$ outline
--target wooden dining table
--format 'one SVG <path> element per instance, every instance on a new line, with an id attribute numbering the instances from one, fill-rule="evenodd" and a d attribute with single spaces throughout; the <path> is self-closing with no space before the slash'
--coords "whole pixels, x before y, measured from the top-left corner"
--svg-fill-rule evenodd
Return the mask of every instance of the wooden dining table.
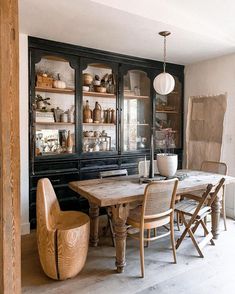
<path id="1" fill-rule="evenodd" d="M 123 272 L 126 264 L 125 251 L 126 253 L 126 242 L 127 230 L 126 221 L 129 214 L 130 205 L 134 202 L 143 200 L 144 191 L 147 184 L 141 183 L 138 175 L 130 175 L 132 176 L 116 177 L 69 182 L 69 187 L 80 195 L 88 200 L 90 206 L 89 213 L 91 220 L 91 227 L 90 240 L 91 246 L 98 246 L 99 208 L 102 207 L 109 207 L 112 211 L 112 219 L 114 228 L 116 243 L 116 262 L 117 272 L 119 273 Z M 179 182 L 177 190 L 177 195 L 189 194 L 196 191 L 205 189 L 208 184 L 216 185 L 223 176 L 225 179 L 225 185 L 232 183 L 235 183 L 235 178 L 228 176 L 200 171 L 185 170 L 181 170 L 177 173 L 185 175 L 185 178 Z M 218 195 L 212 205 L 212 230 L 213 238 L 217 239 L 219 235 L 220 207 L 220 199 Z"/>

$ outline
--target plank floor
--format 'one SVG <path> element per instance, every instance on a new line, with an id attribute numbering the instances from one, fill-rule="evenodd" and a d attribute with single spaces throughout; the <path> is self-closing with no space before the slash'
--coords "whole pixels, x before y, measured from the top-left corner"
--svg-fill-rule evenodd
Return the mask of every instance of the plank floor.
<path id="1" fill-rule="evenodd" d="M 198 257 L 197 253 L 190 239 L 186 238 L 177 252 L 177 264 L 172 263 L 173 259 L 169 237 L 152 242 L 149 248 L 145 248 L 145 279 L 139 278 L 140 270 L 138 242 L 130 239 L 127 240 L 127 265 L 124 274 L 116 274 L 114 263 L 115 250 L 111 245 L 111 239 L 109 236 L 100 238 L 100 244 L 98 248 L 89 248 L 87 261 L 84 269 L 78 276 L 72 279 L 64 281 L 54 281 L 44 275 L 40 265 L 38 256 L 35 232 L 29 235 L 22 237 L 22 293 L 33 294 L 41 293 L 46 294 L 62 294 L 93 293 L 97 294 L 116 293 L 139 293 L 143 294 L 147 293 L 174 294 L 200 294 L 216 294 L 235 293 L 235 221 L 227 219 L 228 231 L 222 231 L 219 240 L 216 241 L 216 246 L 207 245 L 204 249 L 205 259 Z M 180 234 L 176 231 L 176 237 Z M 200 238 L 200 231 L 198 235 Z"/>

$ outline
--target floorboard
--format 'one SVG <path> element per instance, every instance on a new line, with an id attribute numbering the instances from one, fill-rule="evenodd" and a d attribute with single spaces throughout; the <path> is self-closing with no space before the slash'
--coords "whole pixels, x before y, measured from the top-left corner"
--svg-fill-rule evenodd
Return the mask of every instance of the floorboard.
<path id="1" fill-rule="evenodd" d="M 34 232 L 22 238 L 22 293 L 33 294 L 41 293 L 46 294 L 62 294 L 93 293 L 97 294 L 102 293 L 139 293 L 143 294 L 147 293 L 174 294 L 199 294 L 216 294 L 235 293 L 235 221 L 227 219 L 228 231 L 222 231 L 220 236 L 215 246 L 207 245 L 203 250 L 205 258 L 198 257 L 196 250 L 193 245 L 190 238 L 187 237 L 177 251 L 177 264 L 173 264 L 173 257 L 170 245 L 170 237 L 152 242 L 149 248 L 145 248 L 145 279 L 139 278 L 140 272 L 138 242 L 134 240 L 128 239 L 127 244 L 127 265 L 124 274 L 116 274 L 115 270 L 114 261 L 115 252 L 111 244 L 111 240 L 110 236 L 100 237 L 100 246 L 97 248 L 89 248 L 88 257 L 85 267 L 81 273 L 73 279 L 62 281 L 54 281 L 44 275 L 39 262 L 37 251 L 36 237 Z M 180 234 L 176 231 L 176 237 Z"/>

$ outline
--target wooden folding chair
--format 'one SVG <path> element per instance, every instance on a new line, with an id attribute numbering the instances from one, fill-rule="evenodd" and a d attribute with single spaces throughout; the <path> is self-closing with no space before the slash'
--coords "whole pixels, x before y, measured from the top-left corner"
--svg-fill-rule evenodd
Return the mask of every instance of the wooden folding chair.
<path id="1" fill-rule="evenodd" d="M 203 161 L 200 169 L 202 171 L 220 174 L 223 175 L 227 175 L 227 167 L 226 163 L 222 162 L 210 161 Z M 226 201 L 225 194 L 225 186 L 223 186 L 221 192 L 220 190 L 221 196 L 222 213 L 224 225 L 225 232 L 227 230 L 226 219 L 226 214 L 225 199 Z M 191 194 L 187 194 L 187 198 L 195 199 L 199 197 L 201 197 L 201 191 L 197 191 Z M 178 213 L 177 214 L 177 225 L 179 232 L 180 230 L 180 217 Z M 205 223 L 205 225 L 207 221 L 205 217 L 204 221 Z M 185 195 L 182 196 L 185 197 Z"/>
<path id="2" fill-rule="evenodd" d="M 227 167 L 226 163 L 222 162 L 210 161 L 203 161 L 201 167 L 201 171 L 210 172 L 219 174 L 223 175 L 227 175 Z M 225 186 L 223 186 L 222 188 L 221 195 L 222 213 L 224 225 L 225 232 L 227 229 L 226 218 L 225 195 Z"/>
<path id="3" fill-rule="evenodd" d="M 183 240 L 188 233 L 190 237 L 198 252 L 200 257 L 204 257 L 202 249 L 209 241 L 212 245 L 216 245 L 213 240 L 213 236 L 211 232 L 209 232 L 203 220 L 207 215 L 211 213 L 211 206 L 215 199 L 219 191 L 225 182 L 225 178 L 222 178 L 217 186 L 213 187 L 213 185 L 209 184 L 203 194 L 201 198 L 197 198 L 196 200 L 190 199 L 185 199 L 175 205 L 175 211 L 179 214 L 182 221 L 185 227 L 185 228 L 181 236 L 177 241 L 176 245 L 176 249 L 178 249 Z M 205 235 L 202 241 L 198 243 L 194 235 L 197 229 L 200 224 L 204 230 Z M 187 221 L 185 216 L 189 216 L 191 218 Z"/>

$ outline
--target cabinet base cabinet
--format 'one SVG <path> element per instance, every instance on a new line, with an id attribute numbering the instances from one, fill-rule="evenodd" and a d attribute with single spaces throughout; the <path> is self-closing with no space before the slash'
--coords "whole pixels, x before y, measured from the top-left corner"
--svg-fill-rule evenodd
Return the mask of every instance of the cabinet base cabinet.
<path id="1" fill-rule="evenodd" d="M 76 210 L 84 212 L 88 214 L 89 212 L 89 204 L 87 200 L 79 195 L 73 191 L 68 187 L 68 182 L 73 181 L 91 179 L 99 178 L 99 173 L 102 171 L 122 169 L 127 169 L 129 175 L 138 174 L 138 162 L 144 160 L 145 156 L 143 155 L 138 155 L 134 156 L 120 156 L 115 158 L 97 159 L 90 160 L 76 161 L 76 164 L 81 168 L 75 173 L 58 173 L 58 171 L 51 174 L 51 169 L 49 174 L 47 174 L 45 169 L 42 175 L 42 169 L 40 173 L 31 177 L 31 182 L 29 202 L 30 202 L 29 209 L 30 228 L 33 229 L 36 227 L 36 193 L 37 181 L 41 178 L 46 177 L 50 179 L 55 190 L 61 209 L 62 210 Z M 182 168 L 182 154 L 181 150 L 177 150 L 178 158 L 178 168 Z M 106 211 L 101 209 L 100 212 L 102 214 Z M 147 161 L 149 158 L 149 154 L 146 154 Z M 43 167 L 46 168 L 46 165 L 44 161 Z M 52 165 L 54 166 L 54 162 Z"/>

